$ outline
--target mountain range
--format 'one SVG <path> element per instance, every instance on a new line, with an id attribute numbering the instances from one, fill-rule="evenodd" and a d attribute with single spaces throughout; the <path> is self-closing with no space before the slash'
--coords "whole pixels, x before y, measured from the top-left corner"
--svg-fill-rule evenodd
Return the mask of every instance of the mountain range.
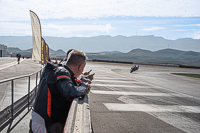
<path id="1" fill-rule="evenodd" d="M 109 51 L 113 51 L 128 52 L 132 49 L 143 49 L 152 51 L 156 51 L 167 48 L 180 50 L 185 51 L 191 51 L 200 52 L 200 39 L 184 38 L 175 40 L 171 40 L 165 39 L 161 37 L 158 37 L 151 35 L 147 36 L 132 36 L 128 37 L 124 36 L 117 36 L 113 37 L 109 36 L 84 37 L 73 37 L 69 38 L 57 37 L 51 37 L 45 36 L 43 37 L 50 48 L 56 50 L 61 49 L 65 52 L 66 52 L 70 49 L 76 49 L 81 50 L 84 52 L 94 53 L 98 52 Z M 9 47 L 17 47 L 24 50 L 28 49 L 32 47 L 32 37 L 30 36 L 0 36 L 0 44 L 3 44 Z"/>
<path id="2" fill-rule="evenodd" d="M 196 66 L 200 67 L 200 52 L 188 51 L 184 51 L 172 49 L 165 49 L 152 52 L 152 51 L 140 49 L 134 49 L 129 52 L 125 53 L 118 52 L 120 53 L 106 53 L 108 54 L 103 53 L 95 54 L 93 53 L 87 54 L 88 58 L 94 60 L 99 60 L 116 61 L 131 62 L 135 63 L 154 64 L 166 64 L 181 65 L 192 66 Z"/>
<path id="3" fill-rule="evenodd" d="M 22 50 L 17 47 L 8 47 L 7 50 L 8 54 L 16 56 L 15 55 L 18 53 L 22 54 L 20 55 L 31 56 L 32 54 L 32 48 L 26 50 Z M 49 51 L 50 57 L 62 57 L 66 56 L 66 52 L 62 51 L 64 50 L 59 49 L 55 51 L 50 48 L 49 47 Z"/>
<path id="4" fill-rule="evenodd" d="M 187 65 L 200 66 L 200 39 L 185 38 L 174 40 L 168 40 L 163 38 L 150 35 L 151 36 L 133 36 L 129 37 L 121 36 L 117 36 L 113 37 L 109 36 L 85 37 L 73 37 L 69 38 L 57 37 L 43 37 L 50 48 L 50 58 L 54 57 L 58 58 L 59 57 L 63 58 L 66 56 L 66 52 L 70 49 L 77 49 L 87 53 L 87 56 L 91 59 L 111 60 L 118 61 L 126 61 L 138 63 L 159 63 L 180 64 Z M 30 49 L 32 46 L 32 36 L 0 36 L 0 44 L 4 44 L 4 45 L 8 46 L 8 50 L 9 54 L 14 54 L 19 52 L 24 55 L 31 55 L 32 49 Z"/>
<path id="5" fill-rule="evenodd" d="M 154 51 L 152 51 L 141 49 L 134 49 L 126 53 L 121 52 L 117 51 L 112 51 L 93 53 L 86 53 L 88 59 L 93 60 L 98 60 L 113 61 L 117 61 L 130 62 L 137 63 L 156 64 L 168 64 L 179 65 L 196 66 L 200 67 L 200 52 L 188 51 L 184 51 L 172 49 L 165 49 L 152 52 Z M 16 53 L 21 53 L 22 55 L 26 55 L 31 56 L 32 54 L 32 49 L 24 50 L 22 50 L 18 48 L 8 47 L 8 54 L 16 55 Z M 67 53 L 62 50 L 59 50 L 55 51 L 50 48 L 49 52 L 50 54 L 50 58 L 65 58 L 66 54 Z"/>

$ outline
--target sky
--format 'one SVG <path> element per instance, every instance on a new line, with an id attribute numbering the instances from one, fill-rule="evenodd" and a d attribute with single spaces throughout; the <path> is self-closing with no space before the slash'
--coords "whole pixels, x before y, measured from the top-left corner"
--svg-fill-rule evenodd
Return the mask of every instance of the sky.
<path id="1" fill-rule="evenodd" d="M 175 40 L 179 38 L 187 38 L 200 39 L 200 0 L 0 0 L 0 36 L 32 36 L 32 31 L 31 27 L 30 14 L 29 10 L 31 10 L 37 14 L 41 22 L 42 36 L 68 37 L 88 37 L 104 35 L 115 36 L 121 35 L 124 36 L 138 36 L 153 35 L 162 37 L 166 39 Z"/>

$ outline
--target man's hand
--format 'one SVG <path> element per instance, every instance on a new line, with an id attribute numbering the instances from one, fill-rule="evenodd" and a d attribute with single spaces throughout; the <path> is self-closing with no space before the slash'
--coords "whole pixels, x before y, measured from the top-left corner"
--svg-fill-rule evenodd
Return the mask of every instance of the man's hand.
<path id="1" fill-rule="evenodd" d="M 94 74 L 89 75 L 87 76 L 90 80 L 91 82 L 94 78 Z"/>
<path id="2" fill-rule="evenodd" d="M 91 80 L 90 79 L 86 79 L 88 80 L 88 84 L 91 84 Z"/>
<path id="3" fill-rule="evenodd" d="M 85 76 L 91 74 L 89 73 L 93 70 L 92 69 L 89 71 L 82 74 L 85 75 Z"/>
<path id="4" fill-rule="evenodd" d="M 82 74 L 85 75 L 85 76 L 89 74 L 90 73 L 86 72 Z"/>
<path id="5" fill-rule="evenodd" d="M 91 91 L 90 90 L 91 86 L 89 84 L 85 83 L 85 85 L 86 85 L 88 89 L 87 94 Z"/>

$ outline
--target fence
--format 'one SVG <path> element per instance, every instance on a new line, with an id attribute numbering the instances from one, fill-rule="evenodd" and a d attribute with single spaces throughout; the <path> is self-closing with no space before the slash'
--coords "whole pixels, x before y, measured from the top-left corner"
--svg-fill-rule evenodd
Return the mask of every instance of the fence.
<path id="1" fill-rule="evenodd" d="M 21 113 L 27 108 L 28 108 L 28 112 L 26 114 L 30 111 L 32 107 L 30 106 L 31 104 L 34 100 L 36 93 L 38 85 L 38 73 L 40 73 L 40 78 L 41 76 L 42 69 L 38 71 L 29 75 L 22 76 L 9 79 L 0 81 L 0 85 L 2 83 L 11 81 L 11 105 L 7 107 L 0 112 L 0 132 L 7 126 L 10 124 L 12 124 L 12 121 Z M 64 130 L 64 133 L 73 133 L 77 132 L 86 133 L 92 133 L 92 129 L 90 116 L 90 112 L 88 99 L 88 95 L 86 95 L 82 98 L 75 98 L 72 103 L 68 116 Z M 28 94 L 24 96 L 15 102 L 14 101 L 14 80 L 22 78 L 26 78 L 24 77 L 28 77 Z M 30 89 L 30 76 L 34 75 L 35 74 L 36 76 L 36 84 L 33 90 L 31 92 Z M 11 128 L 9 128 L 7 132 L 10 132 L 16 125 Z"/>
<path id="2" fill-rule="evenodd" d="M 30 111 L 32 107 L 30 106 L 31 104 L 34 100 L 36 94 L 37 88 L 39 81 L 38 83 L 39 78 L 38 77 L 38 73 L 39 73 L 41 78 L 42 69 L 38 71 L 29 75 L 26 75 L 17 77 L 4 80 L 0 81 L 0 84 L 3 83 L 11 81 L 11 105 L 7 107 L 0 112 L 0 132 L 7 126 L 12 123 L 13 120 L 27 108 L 28 108 L 28 112 Z M 24 96 L 15 102 L 14 101 L 14 80 L 24 78 L 25 78 L 28 77 L 28 94 Z M 30 77 L 34 75 L 36 75 L 35 80 L 36 78 L 36 83 L 34 88 L 31 92 L 30 89 Z M 7 130 L 10 130 L 6 132 L 8 132 L 12 130 L 16 125 L 9 129 Z"/>

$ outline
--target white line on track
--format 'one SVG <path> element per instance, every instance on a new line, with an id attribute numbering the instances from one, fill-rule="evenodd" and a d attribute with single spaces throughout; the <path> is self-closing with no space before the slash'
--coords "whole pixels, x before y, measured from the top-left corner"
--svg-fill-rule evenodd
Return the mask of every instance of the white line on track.
<path id="1" fill-rule="evenodd" d="M 105 77 L 107 76 L 102 77 L 98 76 L 99 77 L 95 76 L 95 79 L 102 79 L 106 80 L 104 79 L 108 80 L 106 79 L 111 80 L 126 80 L 128 79 L 117 77 Z"/>
<path id="2" fill-rule="evenodd" d="M 109 110 L 116 111 L 134 111 L 151 112 L 176 112 L 193 113 L 200 113 L 200 106 L 188 106 L 172 105 L 164 105 L 148 104 L 128 104 L 112 103 L 104 103 L 104 104 Z"/>
<path id="3" fill-rule="evenodd" d="M 103 82 L 116 83 L 137 83 L 139 82 L 131 81 L 126 81 L 112 80 L 94 80 L 92 81 Z"/>
<path id="4" fill-rule="evenodd" d="M 94 94 L 104 94 L 119 95 L 130 95 L 145 96 L 164 96 L 169 97 L 173 95 L 170 93 L 171 94 L 167 93 L 169 94 L 163 93 L 156 93 L 142 92 L 132 92 L 118 91 L 108 91 L 96 90 L 92 90 L 90 91 Z"/>
<path id="5" fill-rule="evenodd" d="M 119 85 L 105 84 L 91 84 L 91 86 L 97 86 L 110 87 L 116 87 L 127 88 L 125 87 L 132 88 L 150 88 L 147 86 L 135 86 L 131 85 L 133 86 L 123 85 Z"/>
<path id="6" fill-rule="evenodd" d="M 162 105 L 144 104 L 126 104 L 108 103 L 104 103 L 105 106 L 111 111 L 141 111 L 149 114 L 165 122 L 182 130 L 189 133 L 189 132 L 194 133 L 199 133 L 200 129 L 200 123 L 197 122 L 187 117 L 183 116 L 177 113 L 200 113 L 200 106 L 185 106 L 167 105 Z"/>
<path id="7" fill-rule="evenodd" d="M 146 103 L 142 104 L 137 100 L 135 100 L 128 97 L 130 96 L 122 96 L 117 99 L 121 101 L 125 104 L 108 103 L 104 103 L 104 105 L 110 110 L 117 111 L 124 110 L 125 112 L 125 109 L 131 111 L 142 111 L 151 115 L 169 124 L 186 132 L 191 133 L 199 133 L 200 129 L 200 123 L 199 123 L 188 117 L 184 116 L 178 113 L 200 113 L 200 106 L 191 106 L 173 105 L 160 105 L 150 104 Z"/>

